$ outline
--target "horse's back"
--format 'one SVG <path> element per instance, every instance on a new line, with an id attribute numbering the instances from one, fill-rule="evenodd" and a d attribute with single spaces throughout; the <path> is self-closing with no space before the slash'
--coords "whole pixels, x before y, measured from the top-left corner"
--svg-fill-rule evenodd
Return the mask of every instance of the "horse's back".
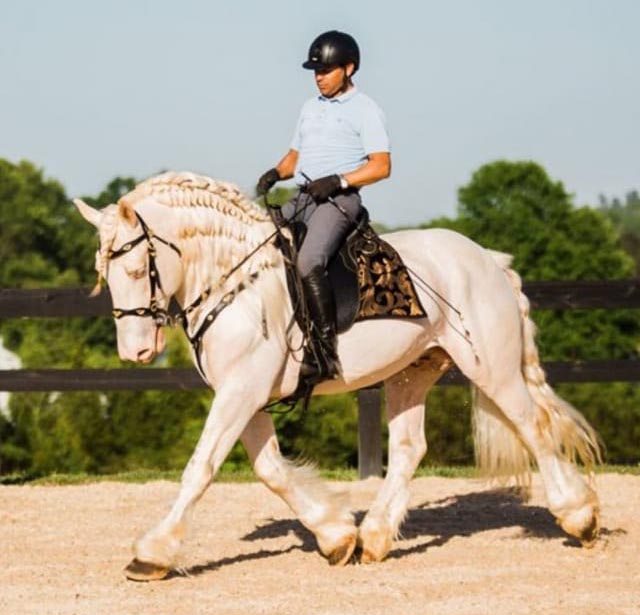
<path id="1" fill-rule="evenodd" d="M 409 229 L 396 231 L 382 235 L 383 238 L 399 250 L 417 248 L 422 251 L 427 250 L 429 254 L 448 254 L 452 252 L 459 254 L 468 254 L 468 256 L 482 257 L 488 251 L 480 245 L 459 232 L 444 228 L 431 228 L 427 229 Z"/>
<path id="2" fill-rule="evenodd" d="M 511 256 L 486 249 L 460 233 L 446 229 L 403 230 L 384 235 L 384 239 L 396 248 L 408 266 L 421 295 L 421 299 L 438 333 L 438 342 L 451 354 L 461 367 L 465 364 L 470 366 L 468 376 L 472 375 L 474 362 L 469 352 L 484 354 L 489 346 L 497 344 L 509 345 L 520 338 L 520 314 L 517 295 L 505 270 L 510 266 Z M 473 348 L 460 332 L 463 328 L 469 330 L 473 341 Z M 516 357 L 520 352 L 520 346 L 518 342 L 511 351 Z M 465 321 L 462 329 L 460 317 Z"/>
<path id="3" fill-rule="evenodd" d="M 427 276 L 429 282 L 439 290 L 447 290 L 455 295 L 464 290 L 470 285 L 475 286 L 477 282 L 484 281 L 486 286 L 489 281 L 508 289 L 508 282 L 503 270 L 510 265 L 511 259 L 509 255 L 487 249 L 458 232 L 442 228 L 404 230 L 386 234 L 382 236 L 397 250 L 407 265 L 422 277 Z"/>

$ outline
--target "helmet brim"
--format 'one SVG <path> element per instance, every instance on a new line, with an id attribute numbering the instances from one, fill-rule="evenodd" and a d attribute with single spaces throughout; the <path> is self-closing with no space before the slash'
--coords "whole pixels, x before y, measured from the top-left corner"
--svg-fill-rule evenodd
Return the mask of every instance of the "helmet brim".
<path id="1" fill-rule="evenodd" d="M 321 62 L 317 62 L 309 60 L 303 62 L 302 67 L 309 70 L 324 69 L 329 68 L 329 66 Z"/>
<path id="2" fill-rule="evenodd" d="M 332 70 L 343 65 L 337 63 L 333 63 L 329 64 L 318 61 L 306 60 L 302 65 L 303 68 L 311 70 L 323 70 L 327 71 Z"/>

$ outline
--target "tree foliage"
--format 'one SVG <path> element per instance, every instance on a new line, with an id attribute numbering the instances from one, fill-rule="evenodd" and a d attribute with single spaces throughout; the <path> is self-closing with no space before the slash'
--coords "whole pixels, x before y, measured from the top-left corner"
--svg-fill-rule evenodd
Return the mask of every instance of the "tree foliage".
<path id="1" fill-rule="evenodd" d="M 0 224 L 3 240 L 0 244 L 0 285 L 4 287 L 23 288 L 78 283 L 82 277 L 76 267 L 82 258 L 79 254 L 86 253 L 90 233 L 83 228 L 79 221 L 71 219 L 71 206 L 61 185 L 57 181 L 43 179 L 42 171 L 26 161 L 16 164 L 0 159 Z"/>
<path id="2" fill-rule="evenodd" d="M 617 198 L 609 199 L 603 196 L 600 197 L 600 211 L 606 215 L 611 221 L 614 227 L 620 236 L 622 245 L 634 260 L 635 266 L 635 274 L 637 275 L 640 270 L 640 195 L 636 189 L 627 193 L 623 201 Z"/>

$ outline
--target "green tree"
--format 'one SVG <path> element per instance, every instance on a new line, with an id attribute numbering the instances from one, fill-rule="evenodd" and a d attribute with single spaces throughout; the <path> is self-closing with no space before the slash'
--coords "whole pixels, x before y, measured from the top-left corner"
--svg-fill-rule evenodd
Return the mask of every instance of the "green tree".
<path id="1" fill-rule="evenodd" d="M 617 198 L 609 199 L 600 195 L 600 205 L 599 209 L 610 219 L 620 236 L 622 245 L 634 260 L 635 266 L 635 274 L 637 275 L 640 270 L 640 195 L 636 189 L 626 194 L 624 201 Z"/>
<path id="2" fill-rule="evenodd" d="M 62 187 L 57 181 L 43 179 L 42 171 L 26 160 L 16 164 L 0 158 L 0 227 L 2 231 L 2 241 L 0 245 L 0 287 L 38 287 L 57 284 L 68 269 L 64 254 L 65 246 L 66 224 L 69 220 L 70 205 Z M 69 278 L 77 282 L 77 278 L 72 274 Z"/>

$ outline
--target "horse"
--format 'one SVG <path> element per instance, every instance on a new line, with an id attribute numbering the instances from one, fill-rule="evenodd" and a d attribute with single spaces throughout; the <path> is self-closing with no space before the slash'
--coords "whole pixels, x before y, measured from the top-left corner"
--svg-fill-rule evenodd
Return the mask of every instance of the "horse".
<path id="1" fill-rule="evenodd" d="M 381 562 L 389 552 L 408 508 L 410 480 L 427 450 L 424 423 L 426 393 L 454 363 L 469 380 L 473 391 L 473 432 L 477 463 L 486 475 L 500 479 L 514 476 L 525 482 L 534 463 L 540 472 L 549 509 L 565 532 L 590 546 L 599 531 L 599 503 L 591 469 L 601 460 L 598 434 L 580 413 L 551 389 L 540 364 L 528 302 L 509 256 L 486 249 L 462 235 L 446 229 L 405 230 L 382 235 L 400 254 L 410 272 L 427 315 L 419 319 L 362 320 L 338 337 L 341 377 L 316 385 L 313 395 L 347 392 L 383 381 L 389 433 L 387 471 L 379 491 L 359 527 L 347 505 L 309 467 L 286 460 L 280 451 L 271 414 L 262 411 L 269 402 L 291 395 L 298 383 L 303 335 L 295 320 L 287 289 L 283 255 L 274 243 L 275 225 L 266 211 L 232 184 L 188 172 L 169 172 L 145 180 L 113 204 L 98 210 L 75 198 L 79 213 L 99 231 L 99 248 L 95 256 L 99 290 L 102 279 L 108 284 L 114 308 L 118 351 L 122 359 L 147 364 L 164 350 L 169 301 L 174 298 L 183 309 L 184 325 L 192 346 L 193 360 L 216 394 L 197 444 L 181 478 L 179 492 L 168 514 L 133 543 L 133 558 L 124 571 L 129 580 L 163 579 L 173 568 L 193 510 L 238 438 L 242 441 L 256 475 L 289 506 L 300 522 L 314 534 L 320 552 L 334 565 L 344 565 L 358 554 L 363 563 Z"/>

